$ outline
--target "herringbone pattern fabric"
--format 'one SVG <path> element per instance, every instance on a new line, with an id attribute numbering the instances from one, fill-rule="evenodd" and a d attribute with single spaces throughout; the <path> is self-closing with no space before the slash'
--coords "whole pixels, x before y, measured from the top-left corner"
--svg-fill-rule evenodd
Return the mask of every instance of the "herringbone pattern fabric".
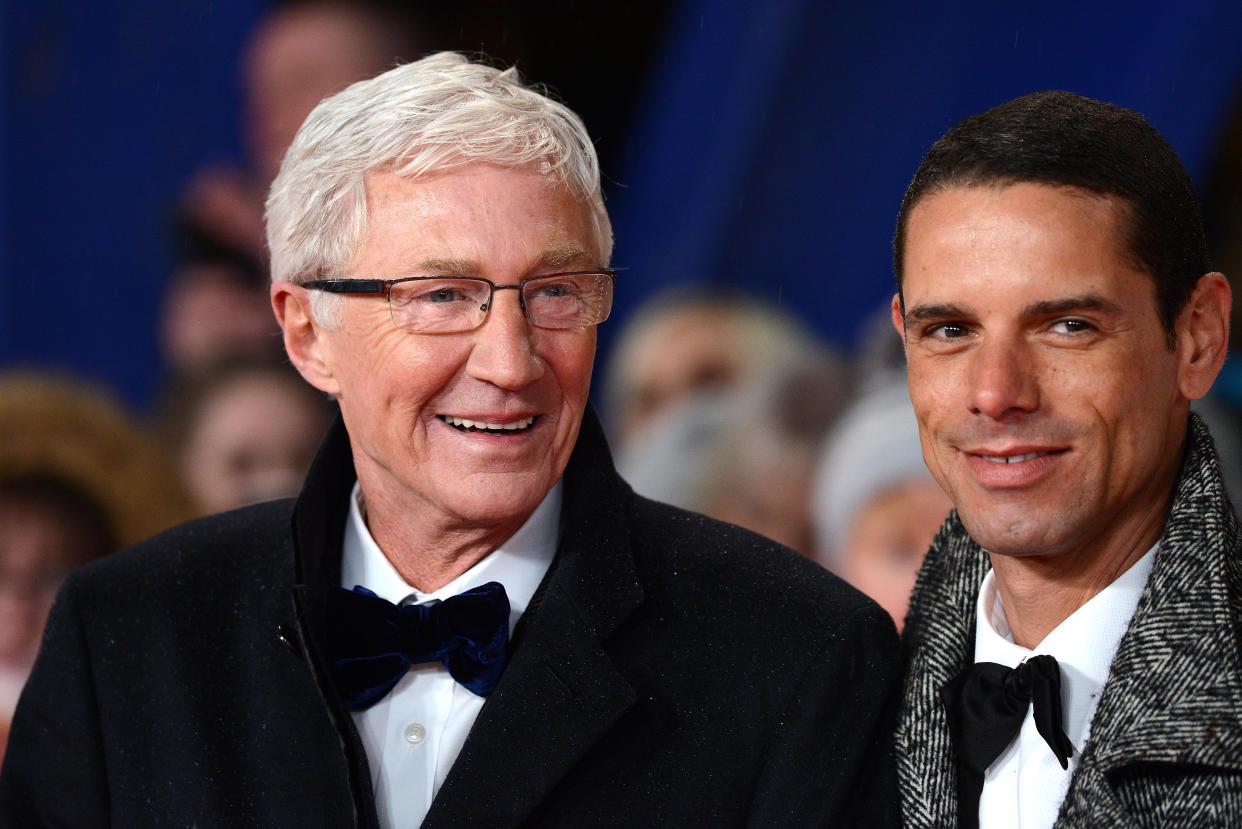
<path id="1" fill-rule="evenodd" d="M 1213 444 L 1205 426 L 1192 414 L 1186 454 L 1151 577 L 1117 653 L 1076 772 L 1056 823 L 1056 827 L 1242 827 L 1242 546 L 1238 522 L 1225 495 Z M 956 777 L 940 690 L 973 656 L 974 609 L 979 586 L 990 565 L 953 512 L 933 544 L 916 585 L 904 636 L 908 668 L 904 700 L 896 738 L 903 814 L 907 828 L 957 826 Z"/>

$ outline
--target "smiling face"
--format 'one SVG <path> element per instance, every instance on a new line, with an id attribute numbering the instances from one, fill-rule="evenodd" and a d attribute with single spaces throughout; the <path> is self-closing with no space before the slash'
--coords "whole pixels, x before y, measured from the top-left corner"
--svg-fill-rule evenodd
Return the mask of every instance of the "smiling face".
<path id="1" fill-rule="evenodd" d="M 395 327 L 384 296 L 346 296 L 342 326 L 330 330 L 317 325 L 313 345 L 289 351 L 311 383 L 336 396 L 348 430 L 373 534 L 380 543 L 395 534 L 450 534 L 487 530 L 503 538 L 519 527 L 561 476 L 575 443 L 587 399 L 596 339 L 595 329 L 541 330 L 527 323 L 516 291 L 496 291 L 485 324 L 473 331 L 450 334 L 417 334 Z M 483 277 L 499 285 L 514 285 L 527 276 L 604 267 L 588 207 L 536 172 L 475 164 L 415 181 L 389 173 L 367 178 L 368 231 L 346 276 L 379 279 L 448 274 Z"/>
<path id="2" fill-rule="evenodd" d="M 1069 555 L 1103 558 L 1122 550 L 1145 551 L 1159 537 L 1179 463 L 1188 403 L 1181 371 L 1189 358 L 1185 336 L 1172 349 L 1158 317 L 1153 278 L 1135 268 L 1122 252 L 1118 202 L 1071 188 L 1021 182 L 1006 186 L 953 187 L 925 198 L 911 213 L 903 269 L 904 318 L 896 298 L 893 307 L 894 322 L 905 334 L 911 396 L 918 418 L 926 463 L 955 504 L 968 531 L 986 550 L 1006 556 Z"/>

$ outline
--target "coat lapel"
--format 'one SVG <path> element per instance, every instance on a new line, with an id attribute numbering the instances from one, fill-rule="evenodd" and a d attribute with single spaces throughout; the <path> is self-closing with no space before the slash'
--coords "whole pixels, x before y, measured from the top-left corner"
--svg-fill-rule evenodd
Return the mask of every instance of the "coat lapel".
<path id="1" fill-rule="evenodd" d="M 291 601 L 297 622 L 298 650 L 307 660 L 329 715 L 338 732 L 347 762 L 348 780 L 355 811 L 355 824 L 359 827 L 379 826 L 371 789 L 371 777 L 364 746 L 349 714 L 335 690 L 327 660 L 320 647 L 326 624 L 323 599 L 325 587 L 339 583 L 347 502 L 356 478 L 348 436 L 339 413 L 334 420 L 309 472 L 292 517 L 292 539 L 295 568 Z"/>
<path id="2" fill-rule="evenodd" d="M 1200 420 L 1192 415 L 1184 462 L 1154 568 L 1126 635 L 1122 638 L 1092 724 L 1092 731 L 1056 825 L 1133 825 L 1135 815 L 1119 800 L 1114 785 L 1123 772 L 1194 767 L 1200 772 L 1242 773 L 1242 664 L 1238 612 L 1242 583 L 1242 551 L 1238 523 L 1226 500 L 1210 436 Z M 920 574 L 903 639 L 909 656 L 906 695 L 896 736 L 903 814 L 907 827 L 951 827 L 957 824 L 956 770 L 939 690 L 972 658 L 975 606 L 980 582 L 988 567 L 986 556 L 970 538 L 954 512 L 941 530 Z M 1160 798 L 1155 786 L 1148 795 Z"/>
<path id="3" fill-rule="evenodd" d="M 518 826 L 636 700 L 634 689 L 615 667 L 602 642 L 641 605 L 643 595 L 630 553 L 625 508 L 629 491 L 613 469 L 602 432 L 593 413 L 588 411 L 565 478 L 561 549 L 545 581 L 542 597 L 527 612 L 512 660 L 498 686 L 486 703 L 422 826 L 427 827 L 484 826 L 505 827 Z"/>
<path id="4" fill-rule="evenodd" d="M 1092 733 L 1066 803 L 1066 814 L 1100 804 L 1099 781 L 1127 767 L 1196 766 L 1200 772 L 1242 773 L 1242 643 L 1239 638 L 1238 600 L 1242 571 L 1242 551 L 1237 520 L 1227 502 L 1209 435 L 1199 418 L 1192 418 L 1186 458 L 1152 573 L 1129 628 L 1121 642 L 1092 725 Z"/>
<path id="5" fill-rule="evenodd" d="M 957 824 L 957 774 L 941 692 L 951 679 L 973 659 L 975 608 L 979 586 L 990 565 L 983 550 L 970 538 L 954 510 L 932 545 L 917 581 L 902 639 L 908 664 L 905 689 L 895 740 L 904 820 L 907 827 L 951 827 Z"/>

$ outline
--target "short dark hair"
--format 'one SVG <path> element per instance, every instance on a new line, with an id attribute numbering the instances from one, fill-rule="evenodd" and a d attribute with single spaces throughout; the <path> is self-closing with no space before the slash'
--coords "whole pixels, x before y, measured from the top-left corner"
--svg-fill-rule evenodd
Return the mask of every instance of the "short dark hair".
<path id="1" fill-rule="evenodd" d="M 901 294 L 904 245 L 910 213 L 923 198 L 949 188 L 1030 182 L 1079 188 L 1094 194 L 1116 196 L 1124 203 L 1121 240 L 1134 265 L 1150 275 L 1155 282 L 1158 314 L 1172 342 L 1175 321 L 1201 276 L 1211 270 L 1199 204 L 1192 184 L 1174 149 L 1138 112 L 1064 91 L 1046 91 L 1023 96 L 961 121 L 942 136 L 926 154 L 905 194 L 894 235 L 894 271 Z"/>

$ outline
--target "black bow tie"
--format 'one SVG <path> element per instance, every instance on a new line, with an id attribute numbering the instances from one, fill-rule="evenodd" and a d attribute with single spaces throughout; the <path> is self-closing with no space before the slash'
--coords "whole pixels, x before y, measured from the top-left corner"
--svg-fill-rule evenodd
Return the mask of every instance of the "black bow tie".
<path id="1" fill-rule="evenodd" d="M 1068 760 L 1075 750 L 1064 732 L 1060 690 L 1060 670 L 1055 657 L 1038 654 L 1012 669 L 996 663 L 983 662 L 971 665 L 958 674 L 943 690 L 951 739 L 959 762 L 959 809 L 963 826 L 977 826 L 979 797 L 985 772 L 1019 732 L 1029 706 L 1033 706 L 1034 721 L 1038 732 L 1053 752 L 1063 769 L 1068 769 Z"/>
<path id="2" fill-rule="evenodd" d="M 348 709 L 365 710 L 388 694 L 413 664 L 441 661 L 455 680 L 477 695 L 486 696 L 495 688 L 506 663 L 510 604 L 502 584 L 491 582 L 440 602 L 424 605 L 394 605 L 360 586 L 351 591 L 335 586 L 328 589 L 326 612 L 327 630 L 325 646 L 336 684 Z"/>
<path id="3" fill-rule="evenodd" d="M 1033 705 L 1036 728 L 1055 755 L 1063 769 L 1068 769 L 1068 759 L 1075 750 L 1063 730 L 1059 667 L 1055 657 L 1038 654 L 1012 669 L 990 662 L 977 663 L 966 668 L 946 686 L 942 694 L 947 706 L 951 737 L 958 757 L 970 768 L 982 774 L 1000 754 L 1019 731 L 1029 706 Z"/>

